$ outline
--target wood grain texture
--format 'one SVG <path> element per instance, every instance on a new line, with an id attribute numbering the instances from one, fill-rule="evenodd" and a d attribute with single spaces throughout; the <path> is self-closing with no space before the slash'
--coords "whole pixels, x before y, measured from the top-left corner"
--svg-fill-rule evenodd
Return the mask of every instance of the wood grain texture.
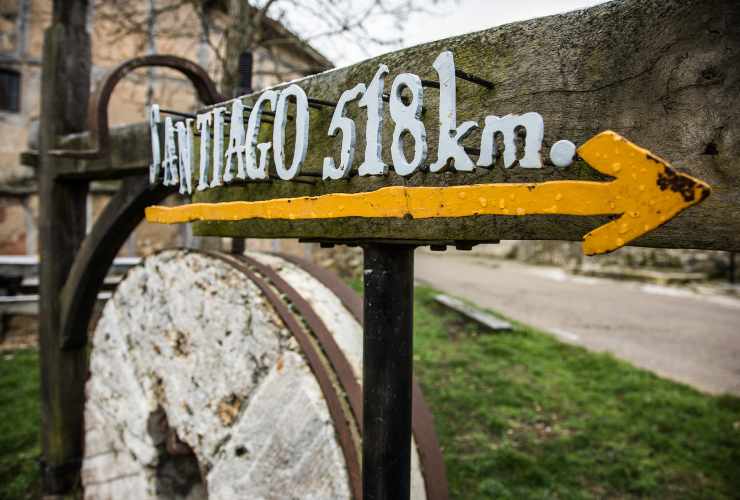
<path id="1" fill-rule="evenodd" d="M 600 131 L 611 129 L 671 162 L 674 167 L 712 185 L 713 193 L 706 201 L 634 243 L 643 246 L 740 250 L 740 179 L 734 162 L 740 152 L 740 6 L 732 0 L 623 0 L 580 11 L 517 23 L 407 49 L 298 81 L 310 97 L 336 101 L 343 90 L 370 79 L 381 61 L 391 68 L 388 82 L 400 72 L 417 72 L 422 78 L 435 79 L 432 61 L 445 48 L 454 51 L 457 67 L 496 83 L 494 91 L 458 79 L 458 120 L 476 120 L 481 125 L 486 115 L 538 111 L 545 119 L 544 157 L 549 157 L 549 146 L 564 138 L 580 144 Z M 544 216 L 525 217 L 482 216 L 459 219 L 412 220 L 369 220 L 350 218 L 328 221 L 281 221 L 201 222 L 194 225 L 198 235 L 360 240 L 370 238 L 418 241 L 450 240 L 547 239 L 580 240 L 584 234 L 610 220 L 606 217 Z M 474 173 L 417 173 L 405 179 L 392 174 L 385 178 L 352 177 L 348 180 L 309 184 L 285 182 L 239 184 L 198 193 L 194 199 L 203 202 L 251 200 L 373 190 L 386 185 L 437 186 L 498 182 L 537 182 L 568 179 L 589 180 L 602 178 L 582 161 L 564 169 L 478 168 Z M 305 172 L 319 172 L 324 155 L 338 153 L 341 139 L 326 136 L 332 110 L 311 110 L 311 136 Z M 429 161 L 436 159 L 437 97 L 435 89 L 426 89 L 424 120 L 430 142 Z M 391 121 L 387 115 L 383 131 L 384 159 L 390 164 Z M 357 118 L 358 136 L 363 137 L 364 113 L 350 105 L 347 115 Z M 465 140 L 467 146 L 478 147 L 480 132 Z M 244 99 L 253 103 L 255 95 Z"/>
<path id="2" fill-rule="evenodd" d="M 59 294 L 85 233 L 85 204 L 88 185 L 84 182 L 57 182 L 55 176 L 56 163 L 48 151 L 56 147 L 59 134 L 78 132 L 84 128 L 86 106 L 90 83 L 90 42 L 86 24 L 88 3 L 84 0 L 54 1 L 54 15 L 51 26 L 45 31 L 41 99 L 39 199 L 40 279 L 39 332 L 42 414 L 42 448 L 43 452 L 42 485 L 44 494 L 58 494 L 71 499 L 79 481 L 79 466 L 82 454 L 84 383 L 87 373 L 85 349 L 62 351 L 60 339 L 60 309 Z"/>

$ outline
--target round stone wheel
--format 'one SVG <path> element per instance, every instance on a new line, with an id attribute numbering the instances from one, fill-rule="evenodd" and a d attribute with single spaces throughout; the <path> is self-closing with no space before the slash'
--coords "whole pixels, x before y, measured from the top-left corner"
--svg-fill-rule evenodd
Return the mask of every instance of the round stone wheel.
<path id="1" fill-rule="evenodd" d="M 255 253 L 239 256 L 170 249 L 149 257 L 129 272 L 105 306 L 93 337 L 85 410 L 85 450 L 81 477 L 86 499 L 324 499 L 361 498 L 362 372 L 362 309 L 360 297 L 329 272 L 294 257 Z M 411 498 L 445 499 L 448 495 L 445 471 L 432 420 L 419 388 L 414 384 Z"/>

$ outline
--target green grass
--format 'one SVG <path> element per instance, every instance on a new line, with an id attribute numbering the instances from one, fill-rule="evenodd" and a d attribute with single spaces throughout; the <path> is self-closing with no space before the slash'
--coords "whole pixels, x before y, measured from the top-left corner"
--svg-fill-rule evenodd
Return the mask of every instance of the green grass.
<path id="1" fill-rule="evenodd" d="M 40 409 L 38 355 L 36 351 L 24 350 L 11 353 L 0 353 L 0 499 L 16 499 L 37 498 L 39 494 L 39 478 L 37 461 L 40 454 L 39 436 L 40 428 Z"/>
<path id="2" fill-rule="evenodd" d="M 599 498 L 740 498 L 740 398 L 707 396 L 680 384 L 664 380 L 606 355 L 592 354 L 520 325 L 511 333 L 491 334 L 432 302 L 433 290 L 417 287 L 415 317 L 415 371 L 435 416 L 437 431 L 444 451 L 452 497 L 462 499 L 514 498 L 519 499 L 559 498 L 568 499 Z M 37 353 L 32 350 L 0 355 L 0 500 L 35 498 L 38 493 L 37 471 L 39 419 Z"/>
<path id="3" fill-rule="evenodd" d="M 738 498 L 740 494 L 740 399 L 732 397 L 710 397 L 683 385 L 664 380 L 604 354 L 595 354 L 560 342 L 537 331 L 518 325 L 513 333 L 484 333 L 479 327 L 434 304 L 432 290 L 417 287 L 415 317 L 415 370 L 435 417 L 437 430 L 443 448 L 453 498 L 567 498 Z"/>

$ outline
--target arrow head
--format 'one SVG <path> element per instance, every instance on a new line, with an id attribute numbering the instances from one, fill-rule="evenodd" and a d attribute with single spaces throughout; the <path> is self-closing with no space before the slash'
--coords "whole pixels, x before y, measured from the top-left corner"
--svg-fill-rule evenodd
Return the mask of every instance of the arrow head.
<path id="1" fill-rule="evenodd" d="M 676 171 L 664 160 L 611 131 L 605 131 L 593 137 L 578 149 L 579 156 L 595 169 L 616 179 L 609 183 L 609 205 L 619 217 L 615 220 L 597 228 L 584 236 L 583 250 L 586 255 L 604 254 L 617 249 L 667 222 L 685 209 L 700 202 L 710 194 L 710 188 L 706 183 Z"/>

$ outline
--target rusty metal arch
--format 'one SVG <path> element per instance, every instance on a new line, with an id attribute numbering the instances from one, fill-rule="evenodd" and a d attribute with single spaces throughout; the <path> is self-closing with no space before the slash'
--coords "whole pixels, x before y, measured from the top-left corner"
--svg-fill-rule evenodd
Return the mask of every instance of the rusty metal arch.
<path id="1" fill-rule="evenodd" d="M 188 78 L 193 85 L 200 100 L 205 104 L 214 104 L 224 100 L 204 68 L 189 60 L 173 55 L 154 54 L 130 59 L 122 63 L 108 73 L 101 84 L 91 96 L 88 114 L 88 127 L 91 137 L 92 149 L 84 150 L 53 150 L 49 153 L 55 156 L 85 159 L 105 158 L 110 152 L 110 133 L 108 119 L 108 105 L 113 91 L 119 82 L 130 72 L 140 67 L 165 67 L 178 71 Z"/>
<path id="2" fill-rule="evenodd" d="M 77 254 L 60 296 L 62 349 L 75 349 L 84 346 L 87 340 L 87 329 L 99 291 L 109 268 L 123 244 L 144 217 L 144 210 L 147 206 L 158 203 L 174 191 L 171 187 L 149 186 L 147 176 L 125 177 L 120 189 L 109 202 L 90 233 L 84 240 Z M 205 104 L 213 104 L 223 99 L 205 70 L 196 63 L 180 57 L 169 55 L 149 55 L 128 60 L 113 69 L 105 78 L 92 96 L 88 116 L 88 123 L 93 149 L 85 150 L 55 150 L 50 153 L 57 156 L 86 159 L 106 158 L 110 153 L 110 133 L 108 119 L 108 105 L 114 89 L 127 74 L 140 67 L 166 67 L 178 71 L 187 77 L 193 85 L 200 100 Z"/>
<path id="3" fill-rule="evenodd" d="M 271 268 L 245 255 L 231 255 L 220 252 L 204 252 L 209 255 L 228 263 L 248 277 L 261 291 L 274 308 L 300 346 L 308 364 L 315 376 L 326 402 L 346 464 L 350 490 L 352 499 L 362 500 L 362 468 L 361 463 L 362 451 L 360 443 L 353 438 L 353 430 L 362 436 L 362 415 L 353 408 L 345 410 L 341 402 L 346 393 L 351 406 L 357 403 L 350 391 L 361 397 L 361 388 L 356 383 L 353 388 L 348 382 L 348 377 L 356 382 L 349 372 L 349 365 L 345 355 L 340 351 L 323 322 L 309 303 Z M 309 329 L 316 337 L 318 346 L 311 341 L 311 337 L 301 324 L 304 320 Z M 338 380 L 334 381 L 330 373 L 334 373 Z M 325 355 L 329 362 L 321 361 Z"/>
<path id="4" fill-rule="evenodd" d="M 175 192 L 173 188 L 160 185 L 151 186 L 145 176 L 124 178 L 121 188 L 108 203 L 78 251 L 60 296 L 62 344 L 62 349 L 78 349 L 86 344 L 88 327 L 98 295 L 108 271 L 115 257 L 132 232 L 144 217 L 144 210 L 147 206 L 161 202 L 167 196 Z"/>

